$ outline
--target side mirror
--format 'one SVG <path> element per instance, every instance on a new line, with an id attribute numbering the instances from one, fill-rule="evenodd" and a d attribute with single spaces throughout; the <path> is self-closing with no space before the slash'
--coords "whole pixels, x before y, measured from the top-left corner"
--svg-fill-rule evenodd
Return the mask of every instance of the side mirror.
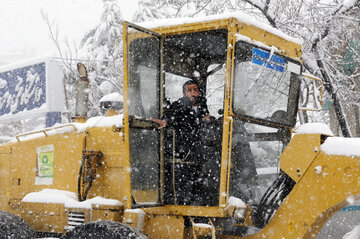
<path id="1" fill-rule="evenodd" d="M 301 79 L 300 88 L 300 95 L 298 108 L 299 110 L 308 111 L 318 111 L 322 110 L 323 100 L 323 84 L 322 80 L 310 74 L 303 74 L 300 79 Z"/>

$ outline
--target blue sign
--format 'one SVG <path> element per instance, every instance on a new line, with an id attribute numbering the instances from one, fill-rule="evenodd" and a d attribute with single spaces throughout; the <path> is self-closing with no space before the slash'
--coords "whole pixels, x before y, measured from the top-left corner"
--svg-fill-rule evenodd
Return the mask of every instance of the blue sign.
<path id="1" fill-rule="evenodd" d="M 29 111 L 37 109 L 46 104 L 46 73 L 45 62 L 41 63 L 35 64 L 29 66 L 18 68 L 13 70 L 0 73 L 0 116 L 11 114 L 15 114 L 21 112 Z"/>
<path id="2" fill-rule="evenodd" d="M 259 65 L 267 64 L 265 66 L 268 68 L 281 72 L 283 72 L 285 67 L 285 59 L 276 55 L 272 55 L 271 59 L 269 61 L 270 53 L 266 51 L 264 51 L 253 47 L 252 62 Z"/>

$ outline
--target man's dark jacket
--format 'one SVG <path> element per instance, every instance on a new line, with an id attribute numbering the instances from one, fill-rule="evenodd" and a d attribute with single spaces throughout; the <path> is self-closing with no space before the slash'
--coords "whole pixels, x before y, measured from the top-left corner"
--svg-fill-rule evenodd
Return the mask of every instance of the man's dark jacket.
<path id="1" fill-rule="evenodd" d="M 202 118 L 209 113 L 206 102 L 206 100 L 203 96 L 198 98 L 198 108 L 196 112 L 193 108 L 191 100 L 187 97 L 183 97 L 178 100 L 174 102 L 165 110 L 164 114 L 164 118 L 167 122 L 167 126 L 175 130 L 176 137 L 175 138 L 176 144 L 176 148 L 175 150 L 177 154 L 176 156 L 186 161 L 192 161 L 191 156 L 189 159 L 190 152 L 196 151 L 196 146 L 199 146 L 200 137 L 199 132 L 201 128 L 203 123 Z"/>

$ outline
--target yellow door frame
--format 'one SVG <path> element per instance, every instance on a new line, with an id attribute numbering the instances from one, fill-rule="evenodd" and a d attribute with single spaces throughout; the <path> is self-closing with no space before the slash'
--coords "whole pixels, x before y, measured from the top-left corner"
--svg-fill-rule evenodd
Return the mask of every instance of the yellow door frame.
<path id="1" fill-rule="evenodd" d="M 163 62 L 163 35 L 159 33 L 125 21 L 123 23 L 123 57 L 124 63 L 123 90 L 123 94 L 124 104 L 123 108 L 124 120 L 124 136 L 126 161 L 125 166 L 127 170 L 125 170 L 126 174 L 126 181 L 125 185 L 126 189 L 126 196 L 127 198 L 125 208 L 132 208 L 131 181 L 130 151 L 130 131 L 129 118 L 128 95 L 128 60 L 129 50 L 128 46 L 129 42 L 129 35 L 128 28 L 130 27 L 146 34 L 152 35 L 160 39 L 160 60 L 159 64 L 160 84 L 160 99 L 159 97 L 160 105 L 160 117 L 162 117 L 163 111 L 162 106 L 164 95 L 163 85 L 164 83 L 164 77 L 162 68 Z M 160 201 L 163 202 L 164 180 L 164 159 L 162 147 L 163 145 L 163 132 L 160 132 L 160 161 L 161 165 L 160 170 Z"/>

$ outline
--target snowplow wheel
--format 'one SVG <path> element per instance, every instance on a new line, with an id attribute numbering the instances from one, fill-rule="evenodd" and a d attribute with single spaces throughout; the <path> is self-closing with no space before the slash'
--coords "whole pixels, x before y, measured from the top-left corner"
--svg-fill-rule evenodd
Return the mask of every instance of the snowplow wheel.
<path id="1" fill-rule="evenodd" d="M 27 223 L 20 217 L 8 212 L 0 211 L 0 238 L 11 238 L 28 239 L 32 239 L 35 237 L 35 233 L 29 225 L 28 223 Z"/>
<path id="2" fill-rule="evenodd" d="M 69 231 L 63 236 L 62 235 L 61 239 L 147 239 L 147 237 L 136 229 L 118 222 L 110 221 L 100 221 L 96 222 L 92 222 L 80 225 Z"/>

